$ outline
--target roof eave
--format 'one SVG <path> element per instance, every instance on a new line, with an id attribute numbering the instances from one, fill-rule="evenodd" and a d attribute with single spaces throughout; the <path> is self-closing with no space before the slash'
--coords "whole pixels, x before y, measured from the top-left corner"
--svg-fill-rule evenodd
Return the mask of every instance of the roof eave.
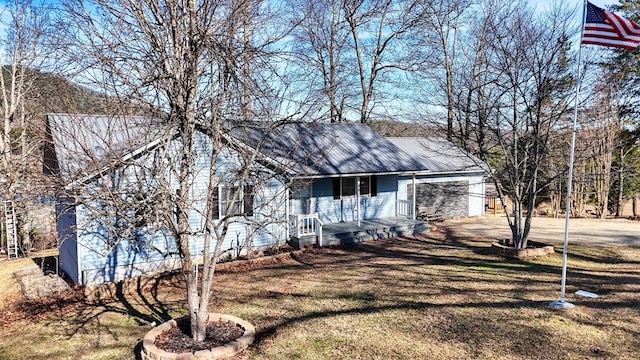
<path id="1" fill-rule="evenodd" d="M 478 169 L 479 170 L 449 171 L 433 171 L 427 170 L 405 171 L 379 172 L 346 173 L 338 174 L 320 174 L 298 175 L 290 176 L 291 179 L 311 179 L 330 178 L 347 177 L 366 176 L 387 175 L 410 176 L 417 175 L 415 176 L 424 175 L 453 175 L 458 174 L 462 175 L 475 174 L 484 174 L 485 171 Z"/>

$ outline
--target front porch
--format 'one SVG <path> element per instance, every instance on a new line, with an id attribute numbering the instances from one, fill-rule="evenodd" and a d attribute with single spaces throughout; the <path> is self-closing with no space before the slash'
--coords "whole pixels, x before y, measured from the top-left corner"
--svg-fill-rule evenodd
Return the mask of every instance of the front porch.
<path id="1" fill-rule="evenodd" d="M 426 221 L 410 219 L 405 217 L 391 217 L 385 218 L 360 221 L 360 227 L 356 221 L 326 224 L 320 224 L 316 230 L 310 233 L 299 232 L 299 236 L 292 235 L 290 239 L 290 245 L 298 248 L 310 245 L 328 246 L 333 245 L 349 244 L 371 240 L 395 237 L 416 234 L 428 231 L 431 227 Z"/>

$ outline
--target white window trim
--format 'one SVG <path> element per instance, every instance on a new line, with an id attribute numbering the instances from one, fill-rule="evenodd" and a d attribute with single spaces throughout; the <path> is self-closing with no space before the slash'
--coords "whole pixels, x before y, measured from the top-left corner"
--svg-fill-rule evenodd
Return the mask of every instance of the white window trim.
<path id="1" fill-rule="evenodd" d="M 231 214 L 230 217 L 242 217 L 246 213 L 245 206 L 245 187 L 249 186 L 253 187 L 253 191 L 255 192 L 255 187 L 253 184 L 246 184 L 242 185 L 218 185 L 217 188 L 218 193 L 217 200 L 217 208 L 218 212 L 217 217 L 213 220 L 217 221 L 221 220 L 225 215 L 226 209 L 229 205 L 230 200 L 223 200 L 222 193 L 223 195 L 223 189 L 232 189 L 236 187 L 240 188 L 239 197 L 235 206 L 239 208 L 239 214 Z M 255 206 L 253 206 L 251 213 L 250 218 L 255 216 Z M 253 195 L 255 203 L 255 193 Z"/>

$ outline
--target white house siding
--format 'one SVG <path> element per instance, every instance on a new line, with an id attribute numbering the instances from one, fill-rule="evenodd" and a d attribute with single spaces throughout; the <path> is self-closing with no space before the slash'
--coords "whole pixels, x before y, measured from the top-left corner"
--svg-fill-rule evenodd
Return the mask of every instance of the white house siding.
<path id="1" fill-rule="evenodd" d="M 88 206 L 77 206 L 73 213 L 69 213 L 69 218 L 61 218 L 67 225 L 77 223 L 77 229 L 59 222 L 61 234 L 66 234 L 72 241 L 61 247 L 61 264 L 66 264 L 64 270 L 78 283 L 89 285 L 122 280 L 128 278 L 174 269 L 180 265 L 176 252 L 175 242 L 169 232 L 160 230 L 151 223 L 148 228 L 132 233 L 114 231 L 104 224 L 105 218 L 96 218 Z M 226 250 L 244 248 L 247 235 L 252 239 L 254 247 L 272 246 L 286 241 L 285 206 L 280 206 L 275 212 L 272 208 L 285 203 L 286 195 L 285 188 L 281 181 L 272 177 L 264 179 L 264 183 L 256 184 L 254 204 L 254 220 L 261 223 L 261 227 L 253 230 L 254 225 L 241 218 L 232 219 L 221 249 Z M 193 232 L 190 239 L 191 251 L 195 256 L 203 253 L 206 199 L 209 176 L 209 164 L 210 144 L 205 135 L 201 134 L 196 137 L 194 153 L 204 155 L 197 157 L 195 163 L 197 169 L 192 179 L 190 194 L 192 201 L 189 221 Z M 225 150 L 218 158 L 217 176 L 224 177 L 229 170 L 235 170 L 237 157 Z M 179 140 L 174 140 L 170 147 L 177 155 L 181 145 Z M 150 155 L 137 160 L 149 161 Z M 179 184 L 175 183 L 173 187 L 177 189 Z"/>
<path id="2" fill-rule="evenodd" d="M 357 220 L 356 214 L 357 201 L 355 197 L 348 197 L 341 199 L 334 199 L 333 194 L 333 178 L 317 179 L 313 182 L 312 191 L 312 212 L 318 213 L 322 222 L 326 223 L 333 223 L 355 221 Z M 391 217 L 395 216 L 396 212 L 396 195 L 398 183 L 397 176 L 393 175 L 377 176 L 377 196 L 362 196 L 360 202 L 360 209 L 363 220 Z"/>
<path id="3" fill-rule="evenodd" d="M 483 176 L 480 174 L 470 174 L 468 175 L 438 175 L 416 176 L 415 180 L 417 189 L 420 189 L 421 184 L 430 184 L 434 190 L 432 195 L 428 198 L 423 198 L 417 197 L 416 202 L 418 206 L 433 206 L 446 217 L 463 216 L 475 216 L 484 214 L 484 191 Z M 408 176 L 404 176 L 399 179 L 398 192 L 398 199 L 408 200 L 412 200 L 412 194 L 407 192 L 413 183 L 412 177 Z"/>
<path id="4" fill-rule="evenodd" d="M 484 214 L 485 210 L 485 200 L 486 196 L 484 178 L 483 176 L 480 175 L 469 178 L 469 216 L 479 216 Z"/>

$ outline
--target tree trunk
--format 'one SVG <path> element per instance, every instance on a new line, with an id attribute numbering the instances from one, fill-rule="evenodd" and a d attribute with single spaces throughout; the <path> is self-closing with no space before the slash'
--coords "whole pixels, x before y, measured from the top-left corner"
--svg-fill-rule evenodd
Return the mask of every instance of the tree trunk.
<path id="1" fill-rule="evenodd" d="M 207 314 L 206 309 L 200 309 L 197 267 L 198 263 L 193 261 L 193 256 L 189 245 L 189 209 L 190 179 L 192 172 L 193 128 L 194 123 L 189 123 L 189 120 L 185 120 L 182 125 L 180 130 L 183 142 L 182 155 L 180 171 L 180 187 L 177 201 L 178 205 L 177 212 L 177 221 L 178 231 L 175 235 L 182 262 L 182 271 L 185 278 L 187 290 L 187 299 L 189 311 L 192 336 L 193 340 L 197 342 L 204 341 L 206 334 L 205 322 Z"/>

